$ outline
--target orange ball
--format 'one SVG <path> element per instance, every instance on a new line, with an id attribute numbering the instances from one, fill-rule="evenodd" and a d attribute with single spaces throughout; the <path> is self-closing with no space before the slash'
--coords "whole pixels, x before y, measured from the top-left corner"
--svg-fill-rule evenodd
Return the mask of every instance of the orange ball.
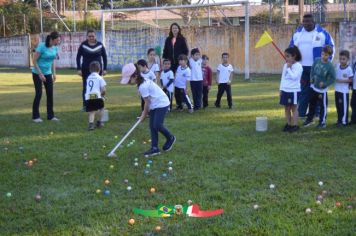
<path id="1" fill-rule="evenodd" d="M 107 185 L 111 184 L 110 183 L 110 181 L 108 179 L 103 182 Z"/>
<path id="2" fill-rule="evenodd" d="M 34 157 L 33 162 L 37 162 L 38 160 L 35 158 Z"/>
<path id="3" fill-rule="evenodd" d="M 135 222 L 136 221 L 132 218 L 127 222 L 131 225 L 133 225 Z"/>
<path id="4" fill-rule="evenodd" d="M 29 162 L 28 160 L 28 165 L 29 167 L 33 166 L 33 161 L 31 159 Z"/>
<path id="5" fill-rule="evenodd" d="M 152 187 L 151 189 L 150 187 L 150 192 L 153 193 L 157 192 L 156 191 L 156 189 Z"/>
<path id="6" fill-rule="evenodd" d="M 155 229 L 158 233 L 161 229 L 161 226 L 156 226 Z"/>
<path id="7" fill-rule="evenodd" d="M 340 202 L 336 202 L 335 205 L 337 208 L 341 207 L 341 203 Z"/>

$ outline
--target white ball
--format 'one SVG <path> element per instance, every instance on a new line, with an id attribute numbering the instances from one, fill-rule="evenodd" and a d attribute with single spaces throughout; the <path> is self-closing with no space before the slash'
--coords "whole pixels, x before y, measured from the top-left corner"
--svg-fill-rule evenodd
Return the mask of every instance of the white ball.
<path id="1" fill-rule="evenodd" d="M 270 189 L 274 189 L 275 187 L 275 185 L 274 184 L 270 184 L 269 188 L 270 186 Z"/>
<path id="2" fill-rule="evenodd" d="M 171 171 L 174 169 L 171 167 L 169 167 L 168 170 Z"/>
<path id="3" fill-rule="evenodd" d="M 169 160 L 168 165 L 172 165 L 173 163 L 174 162 L 170 161 Z"/>
<path id="4" fill-rule="evenodd" d="M 309 208 L 308 208 L 304 211 L 308 214 L 311 213 L 311 209 Z"/>
<path id="5" fill-rule="evenodd" d="M 259 207 L 256 203 L 253 207 L 254 209 L 258 209 Z"/>
<path id="6" fill-rule="evenodd" d="M 138 166 L 138 162 L 136 162 L 135 161 L 134 166 Z"/>
<path id="7" fill-rule="evenodd" d="M 318 182 L 319 186 L 323 186 L 323 182 L 321 181 Z"/>
<path id="8" fill-rule="evenodd" d="M 316 203 L 317 205 L 321 205 L 321 201 L 319 200 L 317 200 Z"/>
<path id="9" fill-rule="evenodd" d="M 132 189 L 131 185 L 130 187 L 129 185 L 127 188 L 128 191 L 131 191 Z"/>
<path id="10" fill-rule="evenodd" d="M 332 213 L 332 210 L 328 210 L 327 213 L 330 214 Z"/>

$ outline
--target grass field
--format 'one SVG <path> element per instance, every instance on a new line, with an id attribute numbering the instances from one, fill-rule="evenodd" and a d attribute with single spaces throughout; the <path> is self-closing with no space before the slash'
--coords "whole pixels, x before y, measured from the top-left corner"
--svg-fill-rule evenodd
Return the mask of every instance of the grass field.
<path id="1" fill-rule="evenodd" d="M 278 103 L 279 77 L 262 77 L 246 82 L 239 76 L 233 85 L 234 108 L 228 111 L 225 99 L 220 110 L 212 107 L 192 114 L 185 113 L 171 113 L 167 115 L 166 125 L 178 138 L 172 151 L 153 158 L 153 164 L 148 175 L 144 174 L 147 159 L 141 154 L 149 148 L 149 144 L 143 144 L 150 138 L 147 121 L 140 125 L 117 152 L 118 158 L 107 158 L 106 154 L 135 122 L 140 110 L 136 88 L 118 85 L 119 74 L 111 74 L 106 77 L 108 84 L 108 99 L 105 106 L 110 110 L 110 122 L 101 130 L 87 132 L 87 115 L 81 112 L 81 79 L 70 70 L 60 71 L 55 86 L 55 113 L 62 121 L 37 124 L 31 122 L 31 110 L 34 92 L 30 70 L 1 68 L 0 73 L 0 173 L 0 235 L 215 235 L 356 235 L 356 127 L 338 128 L 332 125 L 336 121 L 333 91 L 329 93 L 329 113 L 327 129 L 318 130 L 314 127 L 302 128 L 299 132 L 291 134 L 280 132 L 284 124 L 283 109 Z M 210 218 L 191 218 L 184 216 L 175 216 L 171 218 L 147 218 L 133 214 L 133 208 L 154 209 L 157 204 L 186 204 L 188 200 L 198 203 L 204 211 L 224 207 L 224 215 Z M 268 132 L 259 133 L 255 131 L 255 116 L 268 116 Z M 110 179 L 110 195 L 96 194 L 96 189 L 104 189 L 104 179 Z M 316 198 L 324 189 L 328 192 L 321 205 L 316 205 Z M 210 94 L 210 105 L 213 104 L 217 89 L 215 85 Z M 31 167 L 26 166 L 24 162 L 34 158 L 39 160 Z M 45 119 L 45 95 L 42 96 L 41 113 Z M 127 191 L 124 179 L 128 179 L 133 191 Z M 168 173 L 168 161 L 173 161 L 173 171 Z M 33 199 L 38 192 L 43 199 L 38 203 Z M 137 221 L 132 227 L 128 223 L 131 217 Z M 134 158 L 139 158 L 139 167 L 134 166 Z M 164 172 L 169 174 L 165 180 L 159 176 Z M 148 192 L 151 187 L 156 187 L 156 194 Z M 157 225 L 163 227 L 159 233 L 154 230 Z M 126 147 L 131 140 L 135 140 L 134 146 Z M 306 208 L 311 208 L 311 214 L 305 214 Z M 336 208 L 335 202 L 340 202 L 342 207 Z M 258 204 L 260 209 L 254 210 L 253 204 Z M 83 158 L 83 153 L 88 153 L 88 159 Z M 269 184 L 275 184 L 275 189 L 270 189 Z M 317 184 L 323 180 L 323 187 Z"/>

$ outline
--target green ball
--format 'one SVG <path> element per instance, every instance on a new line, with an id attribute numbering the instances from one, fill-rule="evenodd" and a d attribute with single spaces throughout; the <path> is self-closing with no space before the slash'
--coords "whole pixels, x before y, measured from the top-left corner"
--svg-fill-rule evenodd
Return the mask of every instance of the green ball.
<path id="1" fill-rule="evenodd" d="M 12 197 L 12 193 L 10 192 L 9 192 L 5 195 L 8 197 Z"/>

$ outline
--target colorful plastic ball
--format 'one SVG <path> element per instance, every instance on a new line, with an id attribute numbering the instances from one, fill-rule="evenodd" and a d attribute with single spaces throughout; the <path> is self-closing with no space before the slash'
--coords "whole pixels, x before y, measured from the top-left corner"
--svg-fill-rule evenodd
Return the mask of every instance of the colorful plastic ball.
<path id="1" fill-rule="evenodd" d="M 270 184 L 269 188 L 272 189 L 276 188 L 275 187 L 275 185 L 274 184 Z"/>
<path id="2" fill-rule="evenodd" d="M 145 174 L 147 175 L 151 172 L 149 170 L 145 170 L 144 173 Z"/>
<path id="3" fill-rule="evenodd" d="M 110 169 L 113 169 L 114 167 L 114 165 L 110 165 Z"/>
<path id="4" fill-rule="evenodd" d="M 19 148 L 20 151 L 23 151 L 24 148 L 21 146 Z"/>
<path id="5" fill-rule="evenodd" d="M 98 188 L 96 191 L 97 194 L 100 194 L 101 192 L 100 188 L 99 190 Z"/>
<path id="6" fill-rule="evenodd" d="M 322 201 L 323 200 L 323 196 L 322 195 L 318 195 L 317 198 L 317 200 Z"/>
<path id="7" fill-rule="evenodd" d="M 172 165 L 173 163 L 174 162 L 170 161 L 169 160 L 168 165 Z"/>
<path id="8" fill-rule="evenodd" d="M 167 174 L 166 173 L 162 173 L 161 177 L 162 176 L 164 178 L 168 177 L 167 176 Z"/>
<path id="9" fill-rule="evenodd" d="M 146 164 L 146 167 L 149 168 L 151 167 L 150 164 Z"/>
<path id="10" fill-rule="evenodd" d="M 149 139 L 148 142 L 151 142 L 151 139 Z"/>
<path id="11" fill-rule="evenodd" d="M 156 191 L 157 190 L 153 187 L 150 188 L 150 193 L 155 193 Z"/>
<path id="12" fill-rule="evenodd" d="M 131 185 L 130 187 L 129 185 L 127 188 L 127 191 L 131 191 L 132 189 Z"/>
<path id="13" fill-rule="evenodd" d="M 145 140 L 144 142 L 143 140 L 143 144 L 146 144 Z"/>
<path id="14" fill-rule="evenodd" d="M 115 139 L 118 139 L 118 136 L 114 136 Z"/>
<path id="15" fill-rule="evenodd" d="M 53 135 L 55 133 L 52 131 L 51 130 L 50 135 Z"/>
<path id="16" fill-rule="evenodd" d="M 171 167 L 168 168 L 169 171 L 173 171 L 173 168 Z"/>
<path id="17" fill-rule="evenodd" d="M 319 186 L 323 186 L 323 182 L 321 181 L 319 181 L 318 184 Z"/>
<path id="18" fill-rule="evenodd" d="M 154 162 L 152 160 L 148 160 L 148 164 L 152 164 Z"/>
<path id="19" fill-rule="evenodd" d="M 6 148 L 5 146 L 4 151 L 7 152 L 8 150 L 7 146 Z"/>
<path id="20" fill-rule="evenodd" d="M 311 213 L 311 209 L 309 208 L 308 208 L 304 211 L 308 214 Z"/>
<path id="21" fill-rule="evenodd" d="M 325 190 L 323 190 L 322 193 L 323 196 L 327 195 L 327 191 Z"/>
<path id="22" fill-rule="evenodd" d="M 319 200 L 317 200 L 316 203 L 317 205 L 321 205 L 321 201 Z"/>
<path id="23" fill-rule="evenodd" d="M 39 159 L 35 158 L 33 160 L 34 163 L 38 162 L 38 160 Z"/>
<path id="24" fill-rule="evenodd" d="M 124 183 L 126 184 L 130 182 L 129 181 L 128 179 L 124 179 Z"/>
<path id="25" fill-rule="evenodd" d="M 6 197 L 10 197 L 8 198 L 12 197 L 12 193 L 10 192 L 9 191 L 6 195 Z"/>
<path id="26" fill-rule="evenodd" d="M 254 206 L 253 204 L 253 207 L 256 211 L 259 207 L 256 203 Z"/>
<path id="27" fill-rule="evenodd" d="M 27 165 L 30 167 L 34 166 L 33 165 L 33 161 L 31 160 L 29 160 Z"/>
<path id="28" fill-rule="evenodd" d="M 335 205 L 337 208 L 340 208 L 342 204 L 340 203 L 342 202 L 336 202 Z"/>
<path id="29" fill-rule="evenodd" d="M 102 148 L 105 149 L 106 147 L 106 145 L 103 145 Z"/>
<path id="30" fill-rule="evenodd" d="M 133 143 L 135 143 L 135 140 L 132 140 Z"/>
<path id="31" fill-rule="evenodd" d="M 155 229 L 157 232 L 161 231 L 161 226 L 156 226 Z"/>
<path id="32" fill-rule="evenodd" d="M 352 205 L 348 205 L 347 208 L 348 209 L 352 209 L 354 207 Z"/>
<path id="33" fill-rule="evenodd" d="M 332 213 L 332 210 L 328 210 L 327 213 L 330 214 Z"/>
<path id="34" fill-rule="evenodd" d="M 42 198 L 40 194 L 36 194 L 35 199 L 36 202 L 40 202 Z"/>
<path id="35" fill-rule="evenodd" d="M 135 221 L 134 219 L 130 219 L 128 222 L 128 224 L 133 225 L 134 225 Z"/>
<path id="36" fill-rule="evenodd" d="M 104 195 L 108 196 L 109 194 L 110 196 L 110 191 L 109 190 L 105 190 L 104 193 Z"/>
<path id="37" fill-rule="evenodd" d="M 111 182 L 107 179 L 104 181 L 105 185 L 109 185 L 110 183 Z"/>
<path id="38" fill-rule="evenodd" d="M 193 201 L 191 200 L 189 200 L 187 201 L 188 205 L 192 205 L 193 203 Z"/>
<path id="39" fill-rule="evenodd" d="M 135 158 L 134 161 L 137 162 L 138 162 L 138 158 Z"/>
<path id="40" fill-rule="evenodd" d="M 139 165 L 138 162 L 135 162 L 134 165 L 135 166 L 137 167 Z"/>

